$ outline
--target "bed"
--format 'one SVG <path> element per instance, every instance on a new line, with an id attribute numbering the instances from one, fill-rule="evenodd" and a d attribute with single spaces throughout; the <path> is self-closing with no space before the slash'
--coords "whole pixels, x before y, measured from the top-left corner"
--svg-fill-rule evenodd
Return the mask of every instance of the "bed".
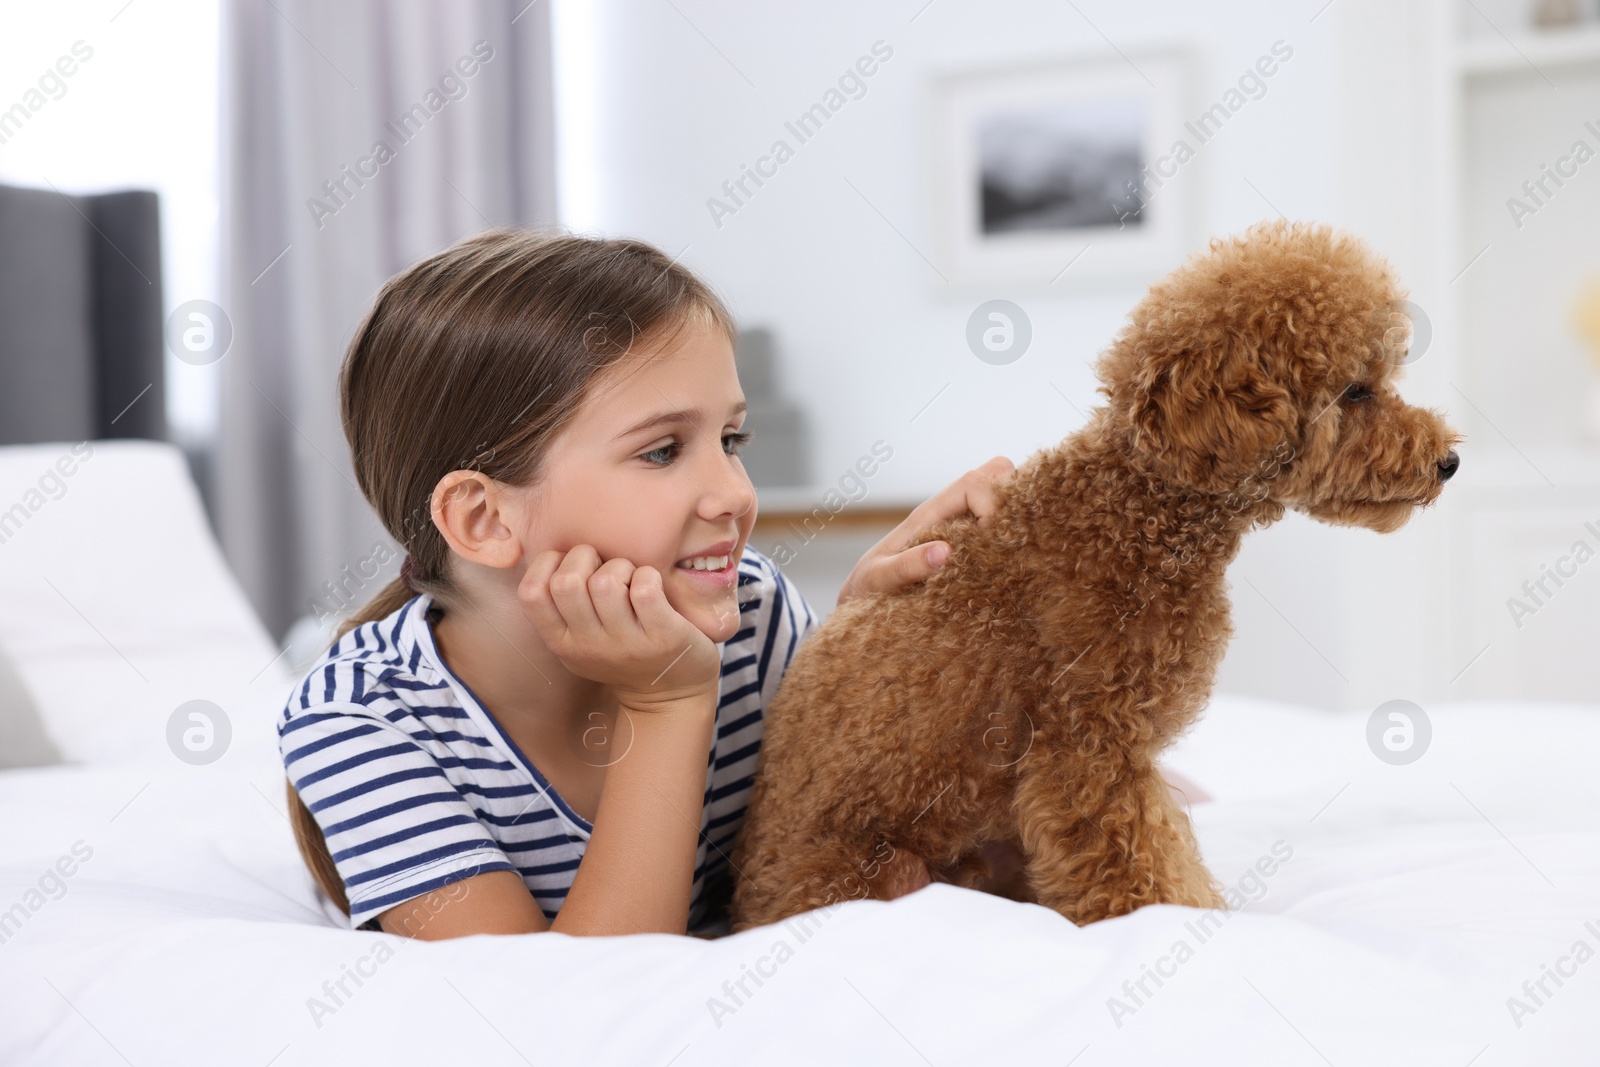
<path id="1" fill-rule="evenodd" d="M 1432 741 L 1422 759 L 1399 767 L 1374 758 L 1364 714 L 1338 714 L 1219 695 L 1168 763 L 1214 796 L 1192 810 L 1208 864 L 1241 902 L 1228 913 L 1159 906 L 1080 929 L 1042 908 L 937 884 L 894 902 L 854 901 L 735 936 L 576 938 L 554 933 L 423 943 L 349 929 L 302 868 L 287 822 L 273 723 L 292 675 L 229 575 L 177 450 L 156 442 L 98 442 L 63 475 L 72 442 L 0 448 L 0 642 L 33 705 L 8 711 L 33 716 L 62 761 L 0 770 L 0 1062 L 24 1064 L 553 1064 L 982 1063 L 1473 1064 L 1594 1064 L 1600 1035 L 1600 707 L 1523 704 L 1431 706 Z"/>

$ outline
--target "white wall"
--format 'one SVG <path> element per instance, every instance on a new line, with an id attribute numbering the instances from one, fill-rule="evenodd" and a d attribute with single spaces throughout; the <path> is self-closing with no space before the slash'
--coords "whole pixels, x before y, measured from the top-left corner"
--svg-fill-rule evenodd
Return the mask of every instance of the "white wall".
<path id="1" fill-rule="evenodd" d="M 742 321 L 774 327 L 786 362 L 785 387 L 817 416 L 816 477 L 843 470 L 879 436 L 897 449 L 876 488 L 887 495 L 924 494 L 996 452 L 1018 457 L 1056 440 L 1082 420 L 1049 384 L 1055 382 L 1083 409 L 1094 403 L 1088 363 L 1116 329 L 1139 288 L 1057 299 L 995 291 L 1020 302 L 1034 323 L 1032 349 L 1020 362 L 998 368 L 976 360 L 963 341 L 966 318 L 978 300 L 938 298 L 931 269 L 895 230 L 931 255 L 924 106 L 926 80 L 932 71 L 1107 50 L 1106 42 L 1069 6 L 1056 3 L 933 3 L 912 22 L 920 4 L 745 4 L 676 0 L 674 4 L 606 2 L 593 5 L 593 69 L 599 72 L 591 129 L 578 134 L 596 154 L 573 226 L 643 236 L 682 258 L 724 292 Z M 1078 5 L 1130 54 L 1146 42 L 1193 40 L 1199 46 L 1199 97 L 1208 103 L 1279 37 L 1295 47 L 1294 58 L 1270 83 L 1270 92 L 1235 118 L 1179 179 L 1203 184 L 1200 233 L 1233 230 L 1274 213 L 1244 178 L 1291 216 L 1332 215 L 1330 25 L 1261 1 L 1204 13 L 1191 5 Z M 783 135 L 783 123 L 802 112 L 878 39 L 895 49 L 860 100 L 851 101 L 735 215 L 716 227 L 705 201 Z M 954 385 L 913 424 L 909 421 L 946 381 Z"/>
<path id="2" fill-rule="evenodd" d="M 1090 362 L 1116 331 L 1143 285 L 1055 294 L 994 289 L 1024 307 L 1034 326 L 1033 346 L 1019 362 L 995 367 L 976 360 L 964 341 L 964 323 L 979 299 L 940 297 L 933 286 L 925 107 L 928 78 L 933 72 L 1107 52 L 1174 44 L 1191 47 L 1196 60 L 1193 114 L 1206 108 L 1279 38 L 1294 50 L 1265 93 L 1238 112 L 1176 180 L 1195 185 L 1194 244 L 1275 215 L 1351 224 L 1406 271 L 1419 254 L 1405 212 L 1406 142 L 1411 138 L 1405 16 L 1375 2 L 1295 3 L 1240 0 L 1225 3 L 993 2 L 756 4 L 706 1 L 563 3 L 558 7 L 566 219 L 576 229 L 641 236 L 676 254 L 723 292 L 741 321 L 775 329 L 783 362 L 783 385 L 815 418 L 813 481 L 830 483 L 879 437 L 896 449 L 871 489 L 879 500 L 920 499 L 997 452 L 1018 460 L 1074 430 L 1096 399 Z M 1220 682 L 1224 688 L 1336 707 L 1412 695 L 1435 654 L 1425 646 L 1426 608 L 1385 576 L 1414 570 L 1424 540 L 1413 530 L 1393 537 L 1324 528 L 1296 516 L 1252 538 L 1231 574 L 1238 631 Z M 879 39 L 895 49 L 860 100 L 852 100 L 733 216 L 716 225 L 705 201 L 784 133 L 783 123 L 803 111 Z M 1378 672 L 1357 670 L 1376 645 L 1392 667 Z M 947 382 L 952 384 L 914 423 L 910 420 Z"/>

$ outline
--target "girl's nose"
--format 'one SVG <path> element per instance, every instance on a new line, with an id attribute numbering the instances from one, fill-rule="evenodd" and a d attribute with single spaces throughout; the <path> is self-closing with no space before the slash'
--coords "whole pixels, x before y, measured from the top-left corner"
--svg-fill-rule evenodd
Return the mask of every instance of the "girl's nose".
<path id="1" fill-rule="evenodd" d="M 713 488 L 704 495 L 703 501 L 716 514 L 705 517 L 712 518 L 726 514 L 740 517 L 747 513 L 755 504 L 755 491 L 741 464 L 725 454 L 712 461 L 718 464 Z"/>

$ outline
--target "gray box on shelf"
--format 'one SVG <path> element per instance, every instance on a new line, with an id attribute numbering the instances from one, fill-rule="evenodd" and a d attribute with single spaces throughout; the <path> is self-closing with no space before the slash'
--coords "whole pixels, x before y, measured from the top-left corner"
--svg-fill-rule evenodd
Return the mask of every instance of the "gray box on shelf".
<path id="1" fill-rule="evenodd" d="M 810 483 L 809 445 L 804 413 L 797 405 L 779 395 L 775 347 L 772 333 L 763 327 L 740 330 L 735 347 L 736 365 L 742 387 L 749 405 L 745 426 L 754 432 L 753 440 L 743 449 L 742 458 L 747 472 L 756 488 L 802 486 Z"/>

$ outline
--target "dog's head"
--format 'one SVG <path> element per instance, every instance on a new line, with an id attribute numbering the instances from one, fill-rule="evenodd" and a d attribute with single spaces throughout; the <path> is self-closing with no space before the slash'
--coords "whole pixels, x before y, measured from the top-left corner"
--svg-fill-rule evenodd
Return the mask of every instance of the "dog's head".
<path id="1" fill-rule="evenodd" d="M 1460 439 L 1438 413 L 1405 404 L 1393 386 L 1408 349 L 1402 292 L 1387 265 L 1356 240 L 1315 224 L 1259 223 L 1238 237 L 1213 239 L 1210 248 L 1152 287 L 1097 367 L 1113 420 L 1121 427 L 1135 459 L 1164 479 L 1210 493 L 1276 502 L 1326 522 L 1390 531 L 1402 525 L 1417 506 L 1432 503 L 1459 463 L 1452 446 Z"/>

